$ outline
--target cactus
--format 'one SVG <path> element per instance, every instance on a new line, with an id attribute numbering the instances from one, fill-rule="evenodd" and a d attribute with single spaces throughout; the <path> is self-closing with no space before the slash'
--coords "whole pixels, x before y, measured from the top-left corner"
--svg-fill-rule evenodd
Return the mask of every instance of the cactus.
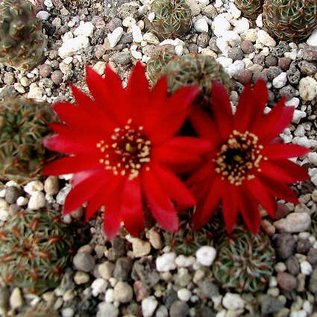
<path id="1" fill-rule="evenodd" d="M 238 227 L 233 232 L 233 238 L 226 237 L 220 245 L 216 260 L 213 265 L 213 275 L 223 288 L 232 289 L 237 292 L 255 292 L 265 288 L 273 271 L 275 256 L 274 250 L 271 245 L 268 237 L 262 233 L 255 235 Z"/>
<path id="2" fill-rule="evenodd" d="M 64 269 L 72 253 L 73 239 L 72 235 L 66 225 L 61 222 L 59 213 L 51 209 L 42 209 L 37 211 L 24 210 L 19 212 L 5 223 L 0 229 L 0 275 L 6 284 L 22 288 L 33 293 L 41 293 L 51 288 L 58 286 L 62 277 Z"/>
<path id="3" fill-rule="evenodd" d="M 30 2 L 26 0 L 2 0 L 0 3 L 0 63 L 13 67 L 17 69 L 27 70 L 39 64 L 43 59 L 44 55 L 43 55 L 46 44 L 46 39 L 42 31 L 42 24 L 40 20 L 36 18 L 34 10 Z"/>
<path id="4" fill-rule="evenodd" d="M 313 30 L 317 25 L 317 9 L 316 0 L 266 0 L 263 9 L 263 23 L 270 34 L 281 40 L 299 42 L 304 40 L 309 37 Z"/>
<path id="5" fill-rule="evenodd" d="M 163 75 L 168 74 L 168 82 L 169 92 L 171 93 L 177 90 L 177 89 L 186 85 L 198 85 L 200 88 L 200 93 L 196 101 L 197 104 L 209 104 L 212 84 L 213 81 L 219 81 L 229 90 L 231 86 L 231 81 L 229 75 L 224 70 L 222 66 L 211 56 L 198 54 L 186 54 L 186 55 L 174 58 L 162 69 L 161 74 Z"/>
<path id="6" fill-rule="evenodd" d="M 52 121 L 54 117 L 53 112 L 48 104 L 42 103 L 37 103 L 31 100 L 16 98 L 8 98 L 0 103 L 0 177 L 14 180 L 18 182 L 23 182 L 36 177 L 39 173 L 48 154 L 45 150 L 42 144 L 42 138 L 50 133 L 48 122 Z"/>
<path id="7" fill-rule="evenodd" d="M 147 63 L 147 74 L 149 79 L 152 84 L 155 84 L 157 81 L 161 76 L 162 70 L 172 58 L 176 56 L 174 46 L 170 45 L 166 44 L 168 45 L 163 45 L 156 47 L 152 53 L 148 62 Z"/>
<path id="8" fill-rule="evenodd" d="M 260 13 L 262 12 L 263 4 L 264 0 L 234 0 L 234 2 L 238 9 L 241 10 L 243 15 L 251 20 L 255 20 Z"/>
<path id="9" fill-rule="evenodd" d="M 170 38 L 181 37 L 188 33 L 191 27 L 192 19 L 191 11 L 190 7 L 186 4 L 185 0 L 154 0 L 151 5 L 150 11 L 154 13 L 155 17 L 151 24 L 153 31 L 158 37 L 163 38 Z"/>
<path id="10" fill-rule="evenodd" d="M 30 307 L 23 312 L 18 315 L 16 316 L 18 317 L 59 317 L 59 315 L 57 311 L 51 307 L 45 305 L 41 303 L 42 304 L 38 304 L 34 307 Z"/>

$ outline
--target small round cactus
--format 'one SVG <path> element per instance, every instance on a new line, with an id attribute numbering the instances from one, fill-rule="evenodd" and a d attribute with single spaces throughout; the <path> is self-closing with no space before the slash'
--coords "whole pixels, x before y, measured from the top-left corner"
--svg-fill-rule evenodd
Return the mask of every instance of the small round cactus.
<path id="1" fill-rule="evenodd" d="M 200 88 L 200 93 L 196 103 L 199 104 L 209 104 L 212 84 L 213 81 L 218 81 L 224 85 L 229 90 L 231 86 L 231 81 L 229 76 L 218 62 L 212 56 L 197 54 L 188 54 L 171 59 L 170 61 L 162 70 L 161 75 L 168 75 L 168 84 L 169 92 L 171 93 L 184 86 L 189 85 L 198 85 Z"/>
<path id="2" fill-rule="evenodd" d="M 44 50 L 46 46 L 46 39 L 42 31 L 42 24 L 40 20 L 36 18 L 34 9 L 29 1 L 25 0 L 2 0 L 0 3 L 0 63 L 22 70 L 28 70 L 39 64 L 44 59 Z"/>
<path id="3" fill-rule="evenodd" d="M 162 45 L 155 48 L 151 55 L 149 60 L 147 63 L 147 74 L 150 81 L 153 86 L 162 75 L 162 71 L 163 69 L 172 58 L 176 57 L 174 46 L 167 44 L 166 45 Z"/>
<path id="4" fill-rule="evenodd" d="M 150 10 L 155 16 L 151 24 L 154 33 L 159 37 L 164 39 L 169 38 L 181 37 L 188 33 L 191 27 L 192 21 L 191 8 L 186 4 L 185 0 L 154 0 L 151 5 Z"/>
<path id="5" fill-rule="evenodd" d="M 309 37 L 313 30 L 317 25 L 317 9 L 316 0 L 266 0 L 263 7 L 263 23 L 268 32 L 280 40 L 299 42 L 304 40 Z"/>
<path id="6" fill-rule="evenodd" d="M 43 209 L 38 211 L 33 211 L 27 210 L 21 211 L 7 221 L 0 229 L 0 275 L 6 284 L 22 288 L 33 293 L 41 293 L 51 288 L 58 286 L 62 277 L 64 269 L 69 259 L 72 252 L 73 242 L 73 237 L 67 226 L 61 222 L 59 212 L 49 209 Z"/>
<path id="7" fill-rule="evenodd" d="M 224 240 L 219 246 L 219 250 L 216 260 L 213 265 L 213 273 L 216 279 L 221 285 L 223 288 L 232 289 L 237 292 L 254 292 L 262 290 L 267 286 L 269 279 L 272 275 L 275 258 L 275 254 L 268 237 L 262 233 L 256 235 L 237 227 L 233 232 L 233 238 L 227 237 Z"/>
<path id="8" fill-rule="evenodd" d="M 263 8 L 263 4 L 264 0 L 234 0 L 234 2 L 238 9 L 241 10 L 243 15 L 251 20 L 255 20 L 260 13 L 261 13 Z"/>
<path id="9" fill-rule="evenodd" d="M 8 98 L 0 103 L 0 177 L 17 181 L 22 183 L 39 175 L 44 162 L 48 158 L 48 153 L 45 149 L 42 143 L 42 139 L 51 132 L 47 124 L 54 119 L 54 114 L 49 105 L 44 103 L 37 103 L 31 100 L 16 98 Z"/>

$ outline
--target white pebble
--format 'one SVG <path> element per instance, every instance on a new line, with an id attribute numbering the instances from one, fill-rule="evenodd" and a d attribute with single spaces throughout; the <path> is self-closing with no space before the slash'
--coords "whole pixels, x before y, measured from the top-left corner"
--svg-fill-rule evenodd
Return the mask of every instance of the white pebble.
<path id="1" fill-rule="evenodd" d="M 113 32 L 107 35 L 109 42 L 111 48 L 114 48 L 120 40 L 123 34 L 123 28 L 121 27 L 117 27 Z"/>
<path id="2" fill-rule="evenodd" d="M 154 12 L 150 12 L 148 15 L 148 19 L 150 22 L 154 22 L 153 21 L 155 18 L 155 13 Z"/>
<path id="3" fill-rule="evenodd" d="M 291 317 L 307 317 L 307 312 L 304 310 L 300 310 L 298 311 L 291 311 L 290 316 Z"/>
<path id="4" fill-rule="evenodd" d="M 239 34 L 242 34 L 248 31 L 250 26 L 249 20 L 243 17 L 242 18 L 233 22 L 234 27 L 234 31 Z"/>
<path id="5" fill-rule="evenodd" d="M 104 279 L 100 278 L 96 278 L 91 285 L 92 291 L 92 295 L 95 297 L 99 295 L 100 293 L 104 293 L 106 289 L 107 285 L 107 283 Z"/>
<path id="6" fill-rule="evenodd" d="M 241 41 L 241 37 L 234 31 L 228 30 L 223 32 L 222 37 L 230 46 L 234 47 L 239 45 Z"/>
<path id="7" fill-rule="evenodd" d="M 308 261 L 305 260 L 300 263 L 300 265 L 301 273 L 305 275 L 310 275 L 312 273 L 313 269 L 311 265 Z"/>
<path id="8" fill-rule="evenodd" d="M 307 313 L 307 314 L 311 314 L 313 310 L 312 304 L 307 300 L 305 300 L 302 306 L 303 308 Z"/>
<path id="9" fill-rule="evenodd" d="M 231 27 L 231 26 L 229 22 L 224 16 L 220 15 L 219 15 L 215 17 L 212 23 L 212 29 L 215 35 L 218 37 L 222 36 L 223 32 L 230 29 Z"/>
<path id="10" fill-rule="evenodd" d="M 70 38 L 64 41 L 64 39 L 62 45 L 58 50 L 58 55 L 63 59 L 69 56 L 70 56 L 81 53 L 84 50 L 89 46 L 89 40 L 87 36 L 83 36 L 81 35 L 74 38 Z"/>
<path id="11" fill-rule="evenodd" d="M 24 189 L 25 192 L 31 195 L 32 194 L 35 192 L 40 191 L 42 191 L 44 188 L 44 186 L 42 182 L 35 180 L 37 181 L 32 181 L 26 184 L 23 189 Z"/>
<path id="12" fill-rule="evenodd" d="M 124 18 L 122 22 L 122 24 L 123 26 L 129 28 L 127 27 L 132 27 L 132 25 L 136 24 L 136 20 L 131 16 L 127 16 L 129 17 Z"/>
<path id="13" fill-rule="evenodd" d="M 16 289 L 15 287 L 11 293 L 9 300 L 11 308 L 14 310 L 22 306 L 23 304 L 23 300 L 22 296 L 21 291 L 20 289 L 16 287 Z"/>
<path id="14" fill-rule="evenodd" d="M 44 20 L 44 21 L 48 19 L 49 17 L 49 13 L 46 11 L 41 11 L 43 10 L 39 11 L 36 15 L 36 17 L 40 19 L 40 20 Z"/>
<path id="15" fill-rule="evenodd" d="M 287 217 L 274 222 L 273 225 L 281 232 L 287 232 L 292 233 L 305 231 L 309 229 L 311 224 L 311 219 L 308 213 L 299 213 L 301 212 L 294 213 L 294 212 L 287 215 Z"/>
<path id="16" fill-rule="evenodd" d="M 94 29 L 94 25 L 90 22 L 87 22 L 81 21 L 79 26 L 74 30 L 74 34 L 77 36 L 82 36 L 91 37 L 93 34 Z"/>
<path id="17" fill-rule="evenodd" d="M 21 196 L 19 197 L 18 197 L 16 202 L 18 206 L 23 206 L 27 205 L 28 201 L 29 200 L 25 197 Z"/>
<path id="18" fill-rule="evenodd" d="M 143 40 L 143 38 L 142 33 L 140 28 L 137 24 L 133 24 L 135 25 L 132 25 L 132 32 L 133 42 L 137 43 L 141 43 Z"/>
<path id="19" fill-rule="evenodd" d="M 216 256 L 216 249 L 211 246 L 201 246 L 196 252 L 196 258 L 198 263 L 204 266 L 210 266 L 213 262 Z"/>
<path id="20" fill-rule="evenodd" d="M 105 297 L 105 301 L 108 303 L 112 303 L 114 300 L 114 289 L 110 288 L 106 290 Z"/>
<path id="21" fill-rule="evenodd" d="M 234 17 L 232 18 L 238 19 L 241 15 L 241 11 L 237 8 L 235 4 L 230 2 L 229 4 L 229 8 L 228 12 Z"/>
<path id="22" fill-rule="evenodd" d="M 176 257 L 175 262 L 178 267 L 188 267 L 192 266 L 195 262 L 195 257 L 191 256 L 188 256 L 180 255 Z"/>
<path id="23" fill-rule="evenodd" d="M 208 25 L 207 21 L 203 18 L 200 18 L 194 22 L 194 26 L 195 30 L 199 33 L 206 32 L 208 32 Z"/>
<path id="24" fill-rule="evenodd" d="M 9 217 L 9 211 L 8 213 L 9 206 L 7 202 L 3 199 L 0 199 L 0 220 L 2 221 L 6 221 Z"/>
<path id="25" fill-rule="evenodd" d="M 300 99 L 296 97 L 294 97 L 285 102 L 286 105 L 288 106 L 292 106 L 296 108 L 297 108 L 300 103 Z"/>
<path id="26" fill-rule="evenodd" d="M 158 302 L 155 298 L 154 296 L 150 296 L 142 300 L 141 306 L 142 308 L 142 315 L 145 317 L 152 317 L 157 306 L 158 306 Z"/>
<path id="27" fill-rule="evenodd" d="M 226 69 L 230 77 L 231 77 L 237 74 L 242 71 L 245 67 L 245 65 L 243 61 L 239 60 L 236 61 L 227 68 Z"/>
<path id="28" fill-rule="evenodd" d="M 229 310 L 236 310 L 243 309 L 245 304 L 245 302 L 241 297 L 239 294 L 230 293 L 226 293 L 224 297 L 223 298 L 222 303 L 225 308 Z"/>
<path id="29" fill-rule="evenodd" d="M 301 79 L 299 83 L 299 93 L 301 98 L 305 101 L 310 101 L 314 100 L 317 96 L 317 82 L 314 78 L 310 77 L 305 77 Z"/>
<path id="30" fill-rule="evenodd" d="M 179 45 L 175 46 L 175 51 L 176 55 L 180 56 L 183 55 L 184 48 L 183 45 Z"/>
<path id="31" fill-rule="evenodd" d="M 157 271 L 162 272 L 167 272 L 176 268 L 176 262 L 175 264 L 176 254 L 173 252 L 168 252 L 170 253 L 166 253 L 161 256 L 157 257 L 156 261 L 156 265 Z"/>
<path id="32" fill-rule="evenodd" d="M 295 109 L 292 120 L 292 122 L 298 124 L 303 117 L 304 119 L 307 115 L 308 114 L 304 111 L 299 110 Z"/>
<path id="33" fill-rule="evenodd" d="M 309 37 L 306 42 L 307 44 L 313 47 L 317 47 L 317 26 Z"/>
<path id="34" fill-rule="evenodd" d="M 44 207 L 45 205 L 45 196 L 43 192 L 38 191 L 32 193 L 28 202 L 28 209 L 33 210 L 37 210 Z"/>
<path id="35" fill-rule="evenodd" d="M 316 166 L 317 166 L 317 153 L 315 152 L 311 152 L 307 154 L 309 161 Z"/>
<path id="36" fill-rule="evenodd" d="M 73 308 L 69 307 L 65 308 L 62 310 L 62 317 L 72 317 L 74 316 L 74 312 Z"/>
<path id="37" fill-rule="evenodd" d="M 267 32 L 263 30 L 259 30 L 258 32 L 257 43 L 261 44 L 265 46 L 272 47 L 276 46 L 276 42 Z"/>
<path id="38" fill-rule="evenodd" d="M 273 87 L 277 88 L 281 88 L 285 86 L 287 82 L 287 74 L 286 72 L 282 72 L 282 73 L 278 75 L 278 76 L 274 78 L 272 84 L 273 82 Z"/>
<path id="39" fill-rule="evenodd" d="M 190 298 L 191 297 L 191 293 L 188 289 L 184 288 L 182 288 L 178 290 L 177 295 L 179 299 L 179 300 L 187 302 Z"/>

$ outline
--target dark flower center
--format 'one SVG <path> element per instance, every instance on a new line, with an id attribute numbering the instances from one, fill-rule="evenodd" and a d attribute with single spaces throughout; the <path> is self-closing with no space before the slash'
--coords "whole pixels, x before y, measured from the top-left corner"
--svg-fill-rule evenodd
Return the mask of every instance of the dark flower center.
<path id="1" fill-rule="evenodd" d="M 258 137 L 254 134 L 247 131 L 243 133 L 234 130 L 230 135 L 227 142 L 222 145 L 215 159 L 216 166 L 215 171 L 221 175 L 223 179 L 227 178 L 230 184 L 238 186 L 242 184 L 245 179 L 249 180 L 254 178 L 254 171 L 261 171 L 259 166 L 262 159 L 267 159 L 261 154 L 263 146 L 258 143 Z"/>
<path id="2" fill-rule="evenodd" d="M 113 133 L 110 138 L 112 141 L 106 144 L 104 140 L 100 140 L 96 145 L 102 153 L 102 158 L 98 161 L 105 166 L 105 170 L 111 170 L 116 175 L 126 176 L 130 179 L 137 177 L 141 168 L 145 165 L 150 162 L 151 146 L 151 142 L 143 133 L 143 126 L 134 127 L 130 118 L 122 128 L 115 128 Z"/>

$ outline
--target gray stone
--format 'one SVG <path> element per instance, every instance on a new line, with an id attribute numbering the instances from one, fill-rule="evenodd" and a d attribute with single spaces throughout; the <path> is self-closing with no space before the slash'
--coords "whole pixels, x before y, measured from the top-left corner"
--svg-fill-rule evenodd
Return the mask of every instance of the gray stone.
<path id="1" fill-rule="evenodd" d="M 280 233 L 282 234 L 277 234 L 274 238 L 275 241 L 277 254 L 280 258 L 284 260 L 290 257 L 294 253 L 295 247 L 296 242 L 292 234 L 288 233 Z"/>
<path id="2" fill-rule="evenodd" d="M 116 18 L 111 19 L 107 25 L 105 27 L 105 31 L 108 33 L 110 33 L 114 31 L 117 27 L 121 27 L 122 26 L 122 22 L 121 19 L 116 17 Z"/>
<path id="3" fill-rule="evenodd" d="M 317 293 L 317 268 L 315 268 L 310 277 L 309 285 L 309 289 L 316 297 Z"/>
<path id="4" fill-rule="evenodd" d="M 294 256 L 292 256 L 288 258 L 285 263 L 288 271 L 293 275 L 295 276 L 299 274 L 300 270 L 300 265 L 298 259 Z"/>
<path id="5" fill-rule="evenodd" d="M 78 253 L 74 256 L 73 261 L 74 267 L 78 270 L 85 272 L 89 272 L 93 270 L 95 266 L 95 260 L 93 256 L 87 253 Z"/>
<path id="6" fill-rule="evenodd" d="M 271 81 L 275 78 L 282 73 L 282 71 L 279 67 L 275 66 L 273 66 L 269 67 L 266 71 L 267 75 L 269 81 Z"/>
<path id="7" fill-rule="evenodd" d="M 23 191 L 19 188 L 15 186 L 10 186 L 6 188 L 5 195 L 5 199 L 9 204 L 13 204 L 16 203 L 17 198 L 22 195 Z"/>
<path id="8" fill-rule="evenodd" d="M 248 40 L 245 40 L 241 42 L 240 46 L 242 50 L 245 54 L 249 54 L 253 52 L 254 52 L 255 49 L 253 44 L 252 42 Z"/>
<path id="9" fill-rule="evenodd" d="M 11 85 L 15 82 L 15 78 L 13 73 L 7 72 L 5 72 L 4 75 L 3 80 L 6 85 Z"/>
<path id="10" fill-rule="evenodd" d="M 184 317 L 188 316 L 189 312 L 189 306 L 184 302 L 180 301 L 176 301 L 171 305 L 170 310 L 170 317 Z"/>
<path id="11" fill-rule="evenodd" d="M 313 265 L 316 265 L 317 263 L 317 249 L 313 248 L 311 248 L 308 253 L 307 256 L 307 261 Z"/>
<path id="12" fill-rule="evenodd" d="M 279 96 L 282 97 L 286 97 L 287 101 L 288 100 L 292 98 L 297 95 L 297 92 L 295 88 L 290 85 L 289 85 L 282 87 L 279 91 Z"/>
<path id="13" fill-rule="evenodd" d="M 210 307 L 203 305 L 201 306 L 196 308 L 194 317 L 215 317 L 216 315 L 216 314 Z"/>
<path id="14" fill-rule="evenodd" d="M 168 289 L 165 294 L 163 298 L 163 302 L 165 306 L 169 309 L 173 303 L 174 302 L 178 299 L 177 292 L 173 289 Z"/>
<path id="15" fill-rule="evenodd" d="M 210 299 L 215 296 L 218 296 L 219 294 L 219 290 L 218 286 L 207 279 L 205 280 L 204 280 L 199 284 L 199 288 L 200 292 L 205 298 L 209 298 Z"/>
<path id="16" fill-rule="evenodd" d="M 267 74 L 264 72 L 255 72 L 257 73 L 253 73 L 252 80 L 254 82 L 255 82 L 260 79 L 264 79 L 262 80 L 267 81 Z"/>
<path id="17" fill-rule="evenodd" d="M 199 34 L 197 38 L 197 46 L 204 48 L 206 48 L 208 46 L 210 39 L 210 38 L 209 34 L 207 32 L 203 32 Z"/>
<path id="18" fill-rule="evenodd" d="M 47 64 L 43 64 L 38 66 L 40 76 L 44 78 L 46 78 L 50 76 L 52 72 L 52 68 L 51 65 Z"/>
<path id="19" fill-rule="evenodd" d="M 113 294 L 114 296 L 114 300 L 119 302 L 122 303 L 127 303 L 132 300 L 133 294 L 133 290 L 131 286 L 128 283 L 120 281 L 115 285 Z"/>
<path id="20" fill-rule="evenodd" d="M 303 59 L 309 61 L 317 61 L 317 49 L 309 46 L 310 45 L 304 44 L 303 47 Z"/>
<path id="21" fill-rule="evenodd" d="M 311 244 L 309 240 L 308 239 L 304 239 L 300 238 L 301 239 L 298 239 L 296 246 L 296 252 L 302 254 L 307 254 L 311 247 Z"/>
<path id="22" fill-rule="evenodd" d="M 297 285 L 297 281 L 296 277 L 295 277 L 289 273 L 285 272 L 278 272 L 277 276 L 277 280 L 279 287 L 286 291 L 291 291 L 296 289 Z"/>
<path id="23" fill-rule="evenodd" d="M 9 304 L 10 294 L 9 289 L 5 286 L 0 286 L 0 307 L 3 311 L 7 311 L 8 307 L 9 309 Z"/>
<path id="24" fill-rule="evenodd" d="M 298 64 L 298 66 L 302 74 L 307 76 L 314 75 L 317 71 L 317 66 L 312 63 L 305 61 L 300 61 Z"/>
<path id="25" fill-rule="evenodd" d="M 268 67 L 275 66 L 278 64 L 278 60 L 277 57 L 274 56 L 270 54 L 267 57 L 266 55 L 265 61 L 265 65 Z"/>
<path id="26" fill-rule="evenodd" d="M 288 70 L 290 66 L 291 62 L 291 59 L 286 57 L 282 57 L 278 59 L 278 66 L 284 71 Z"/>
<path id="27" fill-rule="evenodd" d="M 61 82 L 62 84 L 63 79 L 63 75 L 62 71 L 58 70 L 56 70 L 52 72 L 51 76 L 51 80 L 52 80 L 54 84 L 59 85 Z"/>
<path id="28" fill-rule="evenodd" d="M 119 258 L 118 258 L 115 264 L 114 273 L 113 271 L 113 276 L 118 279 L 126 280 L 129 276 L 132 268 L 133 263 L 131 259 L 127 257 L 121 257 Z"/>
<path id="29" fill-rule="evenodd" d="M 155 266 L 154 262 L 148 259 L 145 258 L 134 262 L 131 276 L 135 281 L 140 280 L 146 287 L 150 288 L 157 284 L 160 279 L 160 277 L 159 273 L 155 270 L 154 271 Z"/>
<path id="30" fill-rule="evenodd" d="M 272 54 L 277 57 L 283 57 L 284 53 L 289 51 L 290 50 L 289 45 L 285 42 L 280 42 L 278 45 L 272 48 Z"/>
<path id="31" fill-rule="evenodd" d="M 287 71 L 287 75 L 288 81 L 292 84 L 298 84 L 300 80 L 301 76 L 301 74 L 297 67 L 291 64 L 289 70 Z"/>
<path id="32" fill-rule="evenodd" d="M 116 52 L 111 56 L 110 60 L 117 64 L 124 66 L 132 64 L 131 63 L 131 56 L 130 52 Z"/>
<path id="33" fill-rule="evenodd" d="M 233 76 L 235 80 L 236 80 L 245 85 L 251 81 L 253 74 L 254 73 L 250 70 L 248 69 L 244 69 L 238 72 Z"/>
<path id="34" fill-rule="evenodd" d="M 280 311 L 284 306 L 284 304 L 279 300 L 273 297 L 273 296 L 266 295 L 262 298 L 261 303 L 261 311 L 262 315 L 266 315 L 275 313 Z"/>
<path id="35" fill-rule="evenodd" d="M 122 237 L 118 236 L 116 236 L 112 241 L 112 249 L 113 255 L 116 259 L 117 258 L 124 256 L 126 254 L 125 241 Z"/>
<path id="36" fill-rule="evenodd" d="M 234 61 L 238 60 L 242 60 L 244 56 L 243 53 L 242 49 L 239 47 L 233 47 L 228 50 L 228 57 L 233 59 Z"/>

